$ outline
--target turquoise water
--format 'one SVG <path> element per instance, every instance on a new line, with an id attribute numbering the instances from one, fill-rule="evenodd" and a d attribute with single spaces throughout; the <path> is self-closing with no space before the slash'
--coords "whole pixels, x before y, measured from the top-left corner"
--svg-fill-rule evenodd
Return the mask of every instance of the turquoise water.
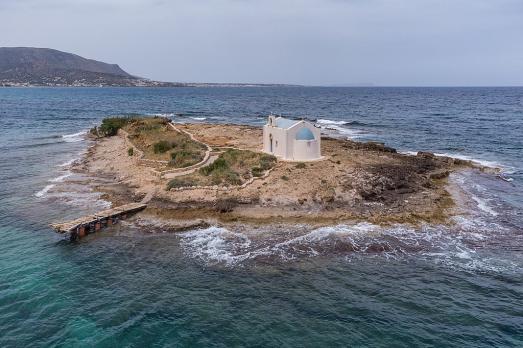
<path id="1" fill-rule="evenodd" d="M 518 347 L 523 345 L 523 158 L 523 88 L 261 88 L 141 89 L 4 89 L 0 91 L 0 347 L 38 346 L 109 346 L 378 346 Z M 332 132 L 355 139 L 384 141 L 402 151 L 426 150 L 474 159 L 502 167 L 512 182 L 507 182 L 485 173 L 467 172 L 452 176 L 450 181 L 465 191 L 465 212 L 455 218 L 453 226 L 393 226 L 386 229 L 368 224 L 339 225 L 313 230 L 305 226 L 234 231 L 215 227 L 176 234 L 164 233 L 160 227 L 150 228 L 128 222 L 73 244 L 63 240 L 48 227 L 48 223 L 101 208 L 106 204 L 95 192 L 75 182 L 75 174 L 68 171 L 68 165 L 90 145 L 81 133 L 109 114 L 132 113 L 166 114 L 177 122 L 228 122 L 261 125 L 270 111 L 297 117 L 306 117 Z"/>

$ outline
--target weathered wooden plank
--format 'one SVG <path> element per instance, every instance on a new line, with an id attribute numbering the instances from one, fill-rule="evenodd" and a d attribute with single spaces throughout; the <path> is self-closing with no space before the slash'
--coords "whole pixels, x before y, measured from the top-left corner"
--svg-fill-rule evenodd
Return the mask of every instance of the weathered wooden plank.
<path id="1" fill-rule="evenodd" d="M 120 216 L 124 214 L 133 213 L 145 209 L 147 206 L 147 204 L 141 203 L 131 203 L 125 205 L 109 209 L 93 214 L 89 215 L 73 220 L 65 222 L 51 224 L 51 227 L 60 233 L 66 233 L 71 232 L 76 230 L 82 226 L 88 226 L 91 224 L 100 222 L 100 220 L 105 220 Z"/>

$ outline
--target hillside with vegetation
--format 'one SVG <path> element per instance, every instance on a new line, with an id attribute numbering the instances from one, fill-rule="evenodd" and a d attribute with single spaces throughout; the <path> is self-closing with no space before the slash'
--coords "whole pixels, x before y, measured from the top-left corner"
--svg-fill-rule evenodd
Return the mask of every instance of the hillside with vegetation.
<path id="1" fill-rule="evenodd" d="M 168 83 L 149 80 L 132 75 L 125 71 L 116 64 L 110 64 L 86 58 L 73 54 L 46 48 L 18 47 L 0 47 L 0 86 L 129 86 L 177 86 L 183 84 Z"/>
<path id="2" fill-rule="evenodd" d="M 207 149 L 205 145 L 191 139 L 188 134 L 176 130 L 170 123 L 169 119 L 162 117 L 142 117 L 138 116 L 122 117 L 106 117 L 99 126 L 92 129 L 90 134 L 100 137 L 107 137 L 116 135 L 121 128 L 124 131 L 128 134 L 127 139 L 143 154 L 142 159 L 165 163 L 167 167 L 174 168 L 185 168 L 201 162 L 204 158 Z M 128 156 L 134 156 L 134 149 L 132 148 L 128 149 Z"/>

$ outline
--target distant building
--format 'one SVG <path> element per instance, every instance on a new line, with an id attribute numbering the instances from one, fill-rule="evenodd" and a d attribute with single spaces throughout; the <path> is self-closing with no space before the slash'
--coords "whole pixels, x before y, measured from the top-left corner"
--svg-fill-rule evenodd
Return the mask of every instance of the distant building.
<path id="1" fill-rule="evenodd" d="M 302 120 L 292 120 L 271 115 L 268 118 L 268 122 L 263 128 L 263 148 L 264 152 L 274 155 L 284 160 L 293 161 L 309 161 L 321 159 L 321 134 L 319 129 L 309 122 Z"/>

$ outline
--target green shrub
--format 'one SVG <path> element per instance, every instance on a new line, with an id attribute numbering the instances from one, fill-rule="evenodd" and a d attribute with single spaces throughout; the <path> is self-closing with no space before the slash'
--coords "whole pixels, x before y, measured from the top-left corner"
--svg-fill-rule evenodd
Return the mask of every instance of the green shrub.
<path id="1" fill-rule="evenodd" d="M 154 125 L 146 124 L 148 125 L 144 125 L 136 127 L 135 130 L 136 134 L 141 133 L 160 129 L 161 127 L 161 125 Z"/>
<path id="2" fill-rule="evenodd" d="M 230 185 L 238 185 L 242 184 L 242 182 L 237 172 L 229 171 L 225 173 L 224 172 L 223 178 L 224 182 Z"/>
<path id="3" fill-rule="evenodd" d="M 265 154 L 260 157 L 260 166 L 262 170 L 267 170 L 273 167 L 276 161 L 276 157 L 271 155 L 270 155 Z"/>
<path id="4" fill-rule="evenodd" d="M 227 162 L 224 158 L 218 158 L 211 164 L 200 169 L 200 173 L 206 176 L 207 176 L 214 172 L 219 171 L 224 171 L 229 169 L 229 166 Z"/>
<path id="5" fill-rule="evenodd" d="M 260 167 L 253 167 L 251 171 L 252 175 L 255 177 L 261 177 L 263 175 L 264 171 L 265 170 Z"/>
<path id="6" fill-rule="evenodd" d="M 180 168 L 187 167 L 198 163 L 204 159 L 199 152 L 194 152 L 183 150 L 180 151 L 174 152 L 171 153 L 171 160 L 169 163 L 170 166 L 174 166 Z"/>
<path id="7" fill-rule="evenodd" d="M 207 176 L 211 176 L 211 183 L 214 185 L 226 184 L 233 185 L 238 185 L 242 183 L 242 181 L 239 174 L 231 169 L 228 160 L 222 157 L 220 157 L 211 164 L 199 170 L 200 174 Z M 232 156 L 236 156 L 236 154 L 232 153 Z"/>
<path id="8" fill-rule="evenodd" d="M 171 180 L 170 180 L 167 186 L 168 191 L 169 190 L 173 188 L 186 187 L 191 186 L 195 186 L 197 185 L 195 181 L 189 178 L 175 178 Z"/>
<path id="9" fill-rule="evenodd" d="M 188 174 L 199 179 L 195 179 L 201 184 L 212 185 L 241 185 L 244 181 L 254 177 L 261 177 L 269 169 L 273 167 L 276 162 L 276 158 L 270 155 L 266 155 L 246 150 L 227 149 L 212 163 L 199 169 L 195 174 Z M 176 164 L 178 167 L 196 163 L 202 160 L 200 150 L 193 147 L 189 147 L 185 150 L 180 150 L 171 153 L 171 163 Z M 177 162 L 184 158 L 183 165 Z"/>
<path id="10" fill-rule="evenodd" d="M 134 149 L 131 147 L 129 147 L 127 152 L 129 156 L 133 156 L 134 154 Z"/>
<path id="11" fill-rule="evenodd" d="M 118 130 L 128 124 L 132 118 L 128 117 L 112 117 L 103 119 L 101 124 L 98 128 L 98 134 L 105 137 L 109 136 L 113 136 L 117 134 Z"/>
<path id="12" fill-rule="evenodd" d="M 153 144 L 153 150 L 155 154 L 162 153 L 164 153 L 172 149 L 172 145 L 170 142 L 163 140 Z"/>
<path id="13" fill-rule="evenodd" d="M 243 154 L 241 150 L 233 149 L 228 149 L 222 154 L 222 158 L 226 159 L 229 162 L 236 162 L 241 155 Z"/>
<path id="14" fill-rule="evenodd" d="M 238 174 L 238 173 L 231 171 L 227 171 L 223 172 L 214 172 L 211 177 L 211 184 L 214 185 L 228 184 L 229 185 L 240 185 L 242 182 Z"/>
<path id="15" fill-rule="evenodd" d="M 303 169 L 306 168 L 306 164 L 302 162 L 301 162 L 297 164 L 296 164 L 295 168 L 299 169 Z"/>

